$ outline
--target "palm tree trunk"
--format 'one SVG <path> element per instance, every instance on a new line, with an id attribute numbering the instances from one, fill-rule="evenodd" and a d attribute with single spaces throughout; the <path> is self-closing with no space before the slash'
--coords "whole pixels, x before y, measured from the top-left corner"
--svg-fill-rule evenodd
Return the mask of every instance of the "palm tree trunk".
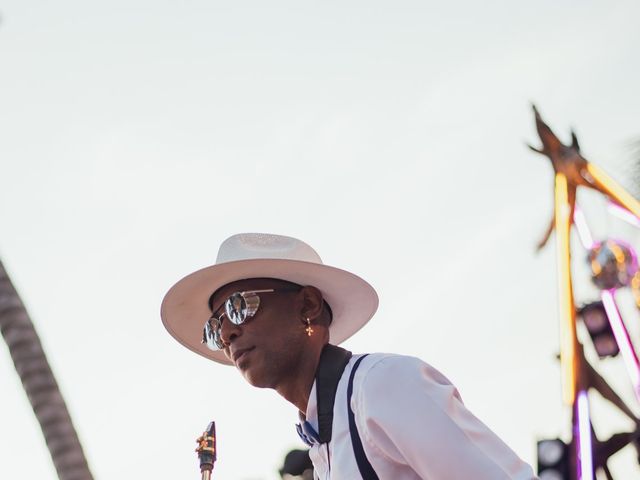
<path id="1" fill-rule="evenodd" d="M 60 480 L 92 480 L 92 476 L 65 403 L 41 345 L 39 338 L 25 308 L 0 261 L 0 331 L 6 342 L 16 369 L 41 428 Z"/>

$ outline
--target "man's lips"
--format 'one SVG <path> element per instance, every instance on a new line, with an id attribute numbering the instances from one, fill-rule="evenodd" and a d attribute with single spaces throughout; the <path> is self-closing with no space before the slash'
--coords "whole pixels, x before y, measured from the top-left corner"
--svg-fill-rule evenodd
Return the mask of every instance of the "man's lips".
<path id="1" fill-rule="evenodd" d="M 237 364 L 240 359 L 247 353 L 255 348 L 256 347 L 249 347 L 247 348 L 243 348 L 236 350 L 232 353 L 232 358 L 233 362 Z"/>

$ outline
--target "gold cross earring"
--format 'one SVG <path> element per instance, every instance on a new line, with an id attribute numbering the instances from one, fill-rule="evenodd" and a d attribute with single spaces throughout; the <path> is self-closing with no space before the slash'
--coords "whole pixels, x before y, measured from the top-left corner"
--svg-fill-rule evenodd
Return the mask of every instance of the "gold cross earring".
<path id="1" fill-rule="evenodd" d="M 309 318 L 307 316 L 306 321 L 306 325 L 305 331 L 309 337 L 311 336 L 314 331 L 311 326 L 311 323 Z"/>

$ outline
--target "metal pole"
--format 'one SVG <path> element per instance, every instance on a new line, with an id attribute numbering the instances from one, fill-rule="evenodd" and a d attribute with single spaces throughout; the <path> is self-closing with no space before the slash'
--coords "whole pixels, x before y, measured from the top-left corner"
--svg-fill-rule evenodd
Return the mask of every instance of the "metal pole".
<path id="1" fill-rule="evenodd" d="M 576 331 L 575 308 L 572 287 L 570 249 L 570 229 L 572 221 L 571 216 L 572 207 L 569 202 L 567 177 L 563 173 L 557 172 L 555 180 L 555 222 L 557 253 L 558 279 L 560 316 L 561 369 L 562 373 L 563 399 L 566 405 L 574 405 L 579 372 L 578 365 L 578 343 Z"/>

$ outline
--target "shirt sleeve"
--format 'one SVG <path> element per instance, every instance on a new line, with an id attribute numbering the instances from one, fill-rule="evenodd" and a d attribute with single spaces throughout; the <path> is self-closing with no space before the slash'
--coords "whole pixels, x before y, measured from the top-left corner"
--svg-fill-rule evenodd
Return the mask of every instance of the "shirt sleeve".
<path id="1" fill-rule="evenodd" d="M 530 466 L 523 462 L 504 442 L 465 407 L 457 390 L 440 372 L 417 358 L 397 356 L 387 356 L 356 375 L 352 405 L 356 418 L 356 423 L 367 455 L 375 469 L 375 458 L 382 458 L 388 462 L 409 466 L 420 478 L 432 480 L 452 479 L 500 480 L 505 479 L 529 480 L 536 478 Z"/>

